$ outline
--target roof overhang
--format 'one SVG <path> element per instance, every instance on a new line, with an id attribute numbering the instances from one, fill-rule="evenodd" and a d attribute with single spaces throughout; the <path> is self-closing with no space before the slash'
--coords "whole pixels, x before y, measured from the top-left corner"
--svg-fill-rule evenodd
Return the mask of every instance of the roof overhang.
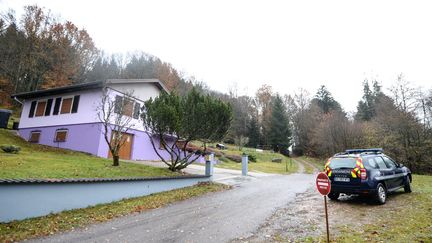
<path id="1" fill-rule="evenodd" d="M 97 81 L 79 84 L 62 87 L 43 90 L 39 90 L 30 92 L 17 93 L 12 95 L 11 98 L 26 99 L 37 98 L 42 96 L 46 96 L 62 94 L 71 92 L 87 90 L 92 89 L 102 88 L 110 84 L 120 84 L 143 83 L 148 83 L 155 84 L 159 89 L 164 91 L 169 92 L 160 80 L 156 79 L 108 79 L 105 81 Z"/>

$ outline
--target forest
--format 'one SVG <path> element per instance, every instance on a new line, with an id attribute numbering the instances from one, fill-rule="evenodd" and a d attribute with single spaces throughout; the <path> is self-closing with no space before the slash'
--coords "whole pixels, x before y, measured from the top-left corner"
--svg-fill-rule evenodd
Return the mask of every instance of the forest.
<path id="1" fill-rule="evenodd" d="M 16 16 L 13 11 L 2 14 L 0 18 L 0 107 L 14 107 L 19 110 L 19 104 L 10 98 L 11 94 L 112 78 L 156 78 L 162 81 L 170 91 L 183 95 L 194 87 L 201 92 L 218 98 L 231 104 L 234 116 L 228 133 L 223 142 L 237 144 L 240 150 L 243 146 L 273 150 L 285 154 L 291 149 L 294 155 L 306 155 L 314 157 L 325 158 L 349 148 L 365 148 L 378 147 L 383 148 L 385 152 L 417 173 L 432 173 L 432 90 L 417 89 L 402 73 L 395 76 L 393 84 L 388 91 L 384 90 L 379 80 L 350 80 L 350 82 L 363 82 L 363 95 L 354 114 L 346 112 L 324 84 L 314 93 L 300 89 L 290 95 L 275 92 L 270 85 L 264 85 L 257 90 L 254 96 L 238 95 L 235 89 L 226 94 L 212 90 L 203 82 L 182 74 L 170 64 L 152 55 L 142 52 L 108 55 L 98 49 L 87 31 L 78 27 L 71 22 L 54 17 L 50 12 L 37 6 L 26 6 L 23 16 Z"/>

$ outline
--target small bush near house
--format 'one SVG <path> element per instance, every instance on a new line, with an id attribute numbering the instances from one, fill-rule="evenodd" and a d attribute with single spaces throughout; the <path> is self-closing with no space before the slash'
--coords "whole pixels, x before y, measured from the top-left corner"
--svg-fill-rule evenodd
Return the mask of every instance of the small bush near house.
<path id="1" fill-rule="evenodd" d="M 18 146 L 14 145 L 1 145 L 0 147 L 4 152 L 9 153 L 17 153 L 22 149 Z"/>

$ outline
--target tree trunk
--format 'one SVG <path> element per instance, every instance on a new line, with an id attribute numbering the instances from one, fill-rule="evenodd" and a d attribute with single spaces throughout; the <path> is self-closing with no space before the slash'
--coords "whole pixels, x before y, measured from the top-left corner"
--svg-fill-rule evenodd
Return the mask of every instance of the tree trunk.
<path id="1" fill-rule="evenodd" d="M 115 156 L 113 156 L 113 166 L 119 166 L 119 156 L 117 155 Z"/>

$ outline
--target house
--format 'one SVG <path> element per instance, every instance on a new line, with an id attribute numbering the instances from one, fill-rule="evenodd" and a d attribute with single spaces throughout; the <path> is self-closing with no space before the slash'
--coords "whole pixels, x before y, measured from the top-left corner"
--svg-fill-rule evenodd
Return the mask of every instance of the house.
<path id="1" fill-rule="evenodd" d="M 104 137 L 103 124 L 98 117 L 99 109 L 104 90 L 109 90 L 111 96 L 116 99 L 120 99 L 132 91 L 134 96 L 123 104 L 127 107 L 125 115 L 130 117 L 134 126 L 127 131 L 125 143 L 121 148 L 119 154 L 121 159 L 136 160 L 160 160 L 153 147 L 140 119 L 141 108 L 146 100 L 156 97 L 163 91 L 168 91 L 158 79 L 109 79 L 109 80 L 86 83 L 57 88 L 16 94 L 11 97 L 23 103 L 18 132 L 20 136 L 29 142 L 90 153 L 97 156 L 106 158 L 112 156 Z M 158 146 L 161 142 L 153 140 L 162 156 L 169 156 L 162 146 Z"/>

